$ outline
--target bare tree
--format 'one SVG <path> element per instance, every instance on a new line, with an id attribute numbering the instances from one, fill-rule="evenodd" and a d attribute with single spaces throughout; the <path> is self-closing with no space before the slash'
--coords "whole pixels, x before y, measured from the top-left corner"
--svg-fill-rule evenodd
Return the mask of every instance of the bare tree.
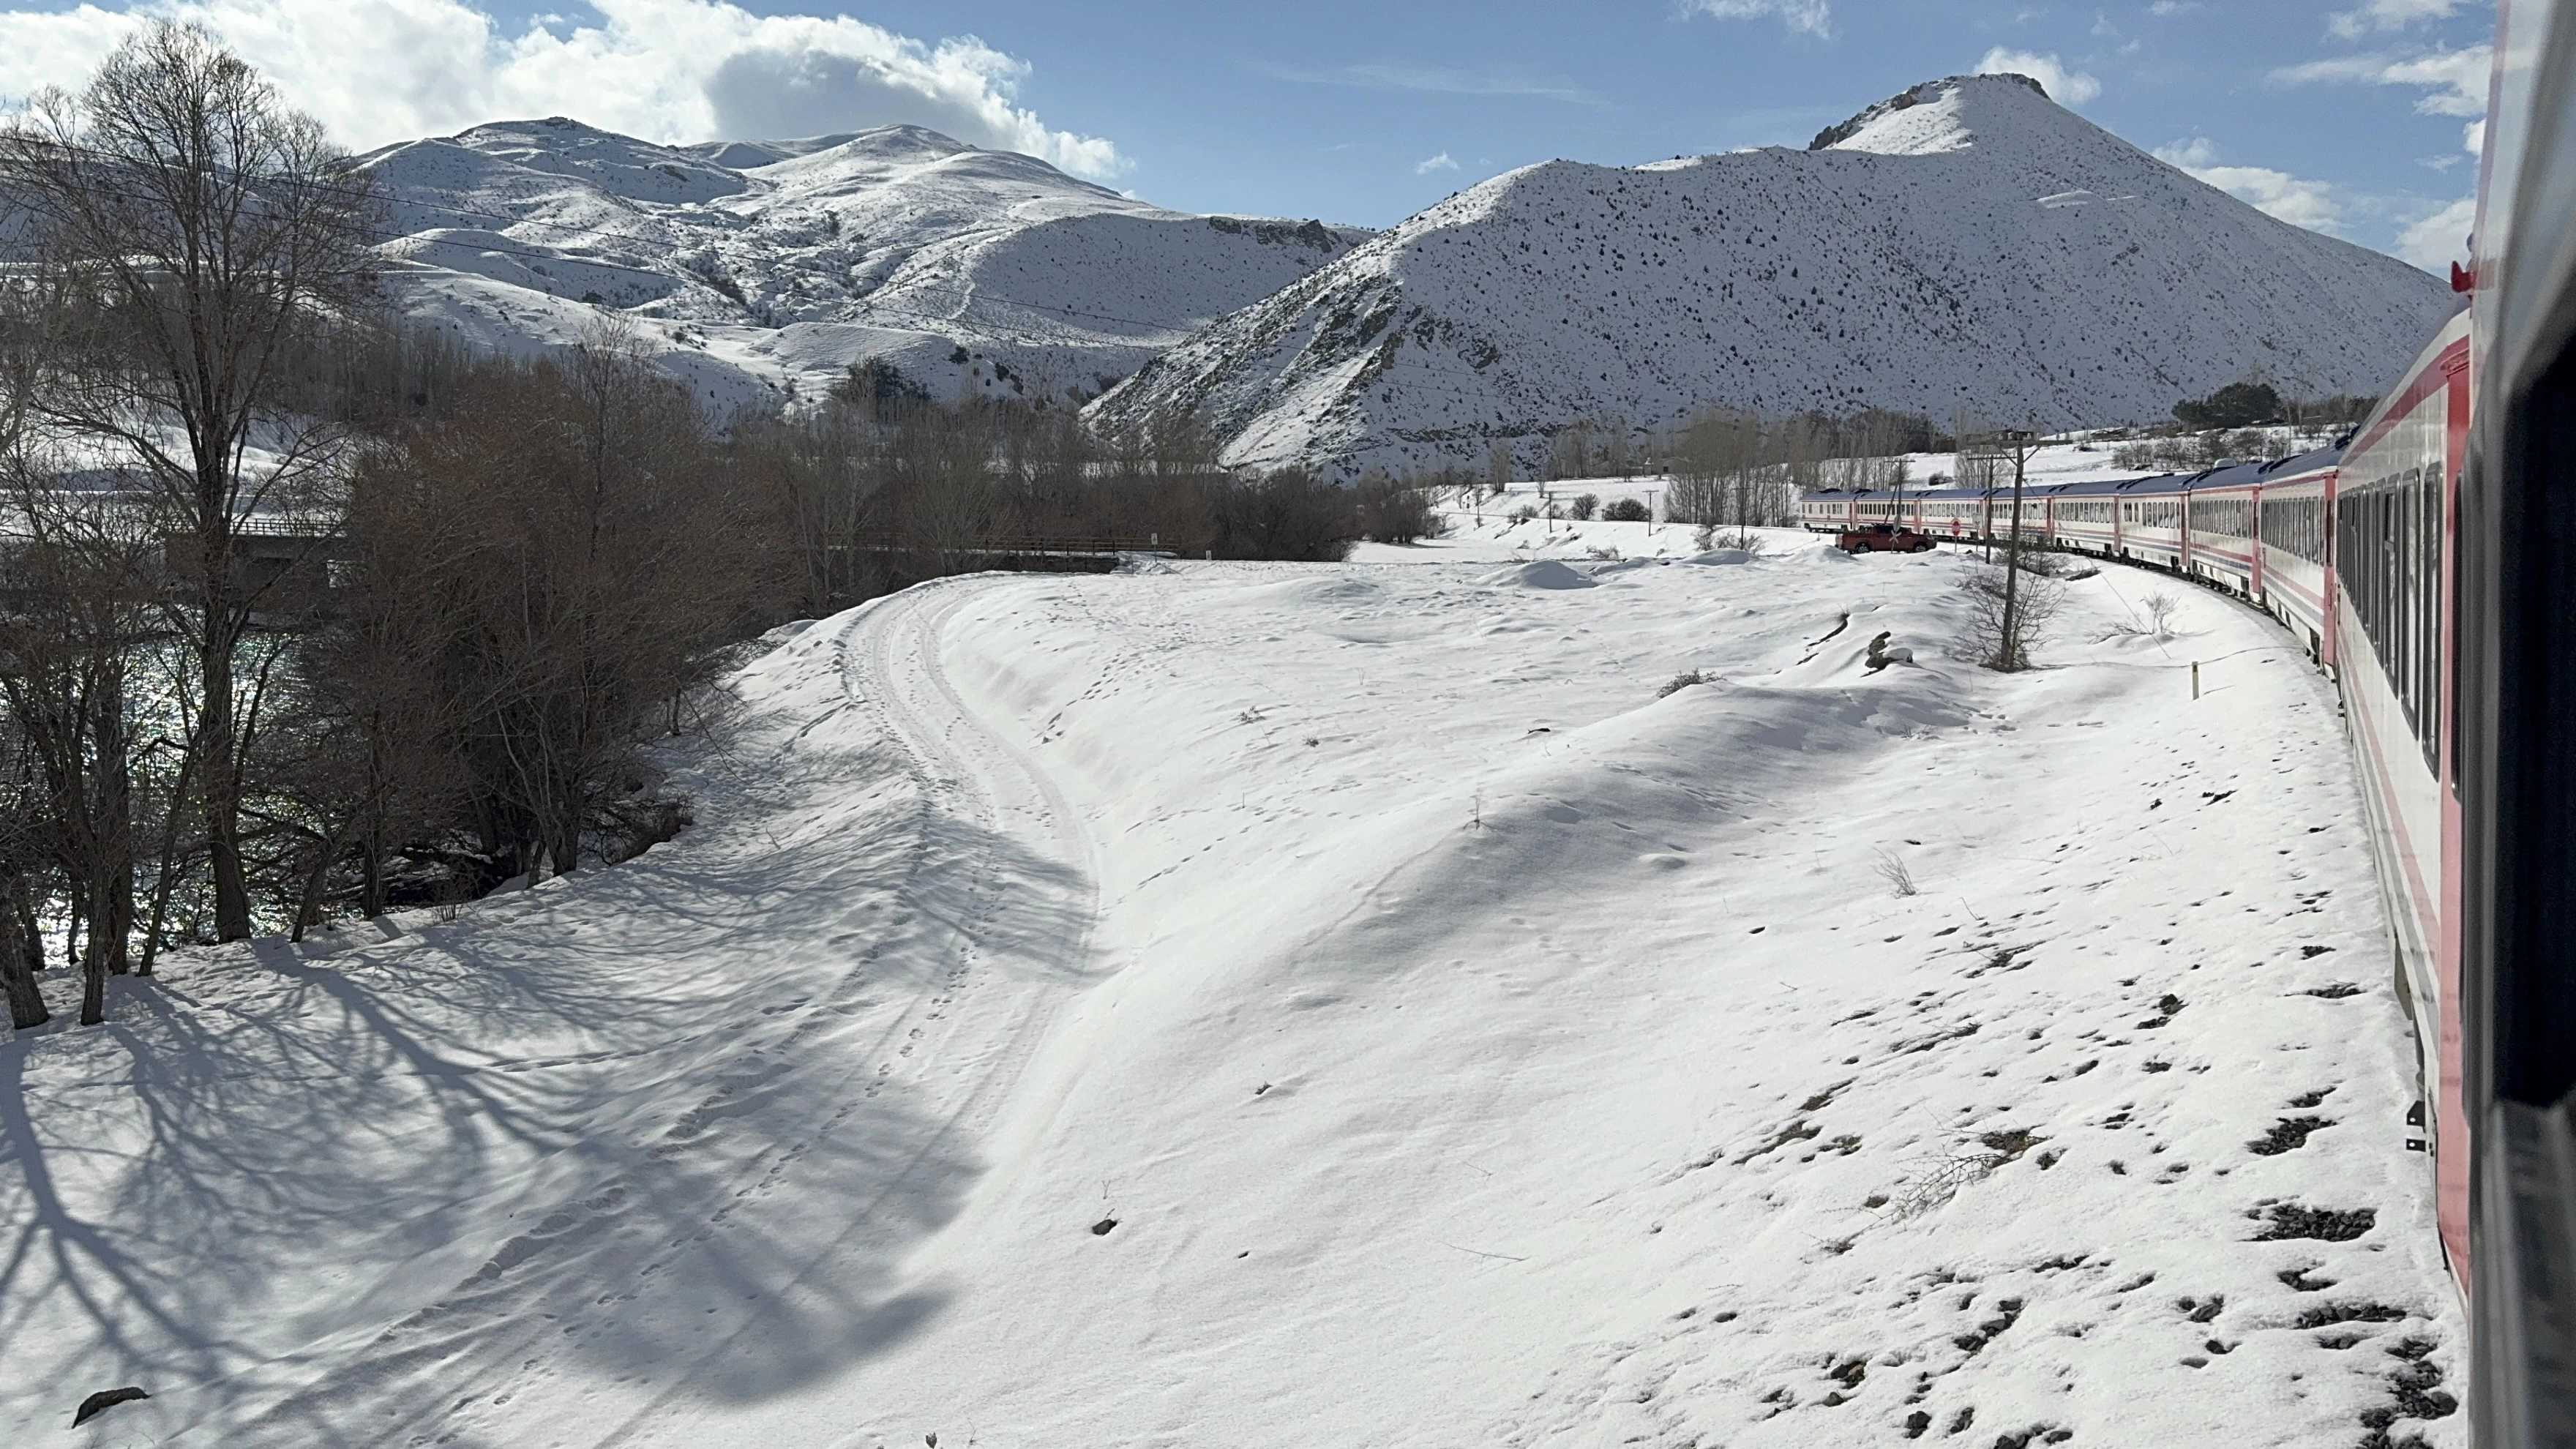
<path id="1" fill-rule="evenodd" d="M 1713 407 L 1693 413 L 1676 444 L 1675 481 L 1666 498 L 1667 518 L 1713 531 L 1720 526 L 1732 528 L 1731 546 L 1750 547 L 1754 541 L 1753 527 L 1774 523 L 1788 506 L 1790 483 L 1787 431 L 1752 411 Z"/>
<path id="2" fill-rule="evenodd" d="M 39 773 L 13 712 L 0 717 L 0 989 L 5 989 L 13 1028 L 24 1030 L 51 1019 L 36 975 L 44 965 L 42 940 L 33 906 L 36 884 L 49 865 L 46 844 L 51 824 Z"/>
<path id="3" fill-rule="evenodd" d="M 2023 508 L 2027 462 L 2041 444 L 2036 429 L 1998 429 L 1974 437 L 1963 437 L 1959 444 L 1963 475 L 1973 463 L 1996 475 L 2009 466 L 2010 480 L 2008 499 L 1998 526 L 2005 536 L 2005 557 L 1999 590 L 1994 597 L 1995 615 L 1991 630 L 1981 630 L 1981 638 L 1990 633 L 1992 646 L 1982 662 L 1999 672 L 2017 672 L 2029 668 L 2028 641 L 2043 620 L 2036 592 L 2028 602 L 2023 596 L 2034 587 L 2025 585 Z M 1972 579 L 1972 591 L 1984 587 Z M 2053 613 L 2053 599 L 2045 608 Z"/>
<path id="4" fill-rule="evenodd" d="M 1976 564 L 1966 572 L 1959 585 L 1969 603 L 1966 638 L 1969 651 L 1982 665 L 2005 673 L 2032 668 L 2031 648 L 2063 606 L 2065 586 L 2058 578 L 2030 567 L 2035 559 L 2024 558 L 2019 570 L 2010 572 L 2001 560 Z"/>
<path id="5" fill-rule="evenodd" d="M 41 819 L 36 837 L 68 888 L 68 933 L 78 948 L 84 979 L 81 1025 L 103 1021 L 107 977 L 130 970 L 129 946 L 135 924 L 134 717 L 128 695 L 128 670 L 145 638 L 149 542 L 134 533 L 134 516 L 110 499 L 76 494 L 21 471 L 9 496 L 6 560 L 0 560 L 0 692 Z M 14 892 L 24 870 L 8 881 Z"/>
<path id="6" fill-rule="evenodd" d="M 1549 476 L 1553 479 L 1578 479 L 1590 476 L 1593 460 L 1592 441 L 1596 428 L 1589 420 L 1579 419 L 1555 431 L 1549 438 Z"/>
<path id="7" fill-rule="evenodd" d="M 316 334 L 343 323 L 371 297 L 372 190 L 310 117 L 287 106 L 264 79 L 200 28 L 158 22 L 119 45 L 79 95 L 48 91 L 0 131 L 0 187 L 28 212 L 28 247 L 58 298 L 26 408 L 35 423 L 88 439 L 137 472 L 166 521 L 184 588 L 180 620 L 198 667 L 202 703 L 191 749 L 204 809 L 218 937 L 236 940 L 252 929 L 240 840 L 242 740 L 237 719 L 236 659 L 258 592 L 241 568 L 236 542 L 254 516 L 328 484 L 350 439 L 347 428 L 290 409 L 294 367 Z"/>
<path id="8" fill-rule="evenodd" d="M 459 744 L 465 724 L 464 704 L 447 664 L 466 619 L 464 604 L 440 583 L 456 579 L 483 539 L 480 521 L 433 506 L 389 481 L 402 471 L 399 456 L 385 449 L 362 463 L 332 616 L 298 642 L 276 721 L 261 731 L 262 748 L 252 756 L 255 807 L 289 843 L 275 875 L 280 896 L 292 896 L 291 931 L 296 938 L 325 918 L 334 872 L 357 865 L 359 912 L 373 918 L 388 905 L 385 865 L 403 845 L 433 837 L 459 817 L 471 791 Z"/>
<path id="9" fill-rule="evenodd" d="M 1603 432 L 1604 444 L 1601 455 L 1601 465 L 1604 476 L 1625 477 L 1631 473 L 1634 462 L 1634 441 L 1629 427 L 1624 418 L 1613 417 Z"/>
<path id="10" fill-rule="evenodd" d="M 463 381 L 453 417 L 407 434 L 398 450 L 367 460 L 353 483 L 349 551 L 360 577 L 337 681 L 335 769 L 355 785 L 316 799 L 309 849 L 327 854 L 398 824 L 408 783 L 370 763 L 370 755 L 452 747 L 471 778 L 471 811 L 489 857 L 519 870 L 570 871 L 646 770 L 640 746 L 669 725 L 671 700 L 710 677 L 722 647 L 766 617 L 755 569 L 764 562 L 752 505 L 721 471 L 706 422 L 685 393 L 615 333 L 600 333 L 558 361 L 484 363 Z M 432 655 L 426 670 L 442 697 L 428 716 L 453 745 L 387 731 L 416 729 L 399 677 L 359 678 L 376 649 Z"/>

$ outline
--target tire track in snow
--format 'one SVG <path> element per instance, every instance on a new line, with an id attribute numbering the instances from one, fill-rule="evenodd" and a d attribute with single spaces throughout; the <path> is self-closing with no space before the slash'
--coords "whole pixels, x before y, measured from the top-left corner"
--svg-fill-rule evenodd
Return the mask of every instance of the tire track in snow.
<path id="1" fill-rule="evenodd" d="M 486 1416 L 515 1399 L 552 1400 L 563 1387 L 603 1387 L 593 1369 L 560 1371 L 585 1337 L 618 1333 L 621 1314 L 651 1311 L 659 1286 L 692 1278 L 692 1259 L 727 1255 L 729 1234 L 765 1232 L 751 1214 L 836 1135 L 914 1116 L 921 1122 L 828 1237 L 799 1238 L 782 1272 L 679 1365 L 653 1364 L 651 1398 L 588 1406 L 624 1410 L 580 1441 L 607 1447 L 662 1433 L 719 1393 L 708 1382 L 782 1329 L 794 1332 L 799 1295 L 893 1303 L 905 1296 L 893 1266 L 922 1241 L 904 1202 L 966 1193 L 938 1176 L 973 1170 L 971 1144 L 997 1117 L 1086 966 L 1097 902 L 1088 840 L 1047 777 L 983 726 L 940 672 L 941 629 L 975 593 L 1014 581 L 987 577 L 934 583 L 840 616 L 831 649 L 843 697 L 781 737 L 781 749 L 814 747 L 818 731 L 842 732 L 850 759 L 890 770 L 915 799 L 898 879 L 886 882 L 889 911 L 865 929 L 877 938 L 792 1000 L 762 1004 L 750 985 L 742 1033 L 701 1078 L 712 1085 L 633 1149 L 635 1161 L 529 1205 L 527 1228 L 497 1244 L 482 1266 L 339 1355 L 323 1348 L 291 1372 L 304 1382 L 244 1406 L 249 1421 L 198 1427 L 266 1442 L 344 1431 L 342 1400 L 372 1400 L 371 1442 L 492 1442 Z M 739 796 L 745 810 L 829 813 L 834 790 L 866 791 L 886 778 L 865 769 L 826 775 L 805 799 Z M 695 1199 L 658 1218 L 657 1184 Z M 601 1262 L 622 1233 L 641 1253 Z M 871 1001 L 917 973 L 907 1000 Z M 902 1106 L 871 1109 L 887 1085 L 899 1087 Z M 820 915 L 802 928 L 823 934 L 841 929 Z M 667 1181 L 645 1165 L 672 1162 Z"/>
<path id="2" fill-rule="evenodd" d="M 863 709 L 919 791 L 912 862 L 902 895 L 912 910 L 922 910 L 924 893 L 942 878 L 965 877 L 966 909 L 954 914 L 941 971 L 877 1038 L 867 1084 L 833 1116 L 825 1131 L 837 1127 L 890 1080 L 903 1079 L 927 1096 L 936 1091 L 932 1068 L 955 1060 L 954 1094 L 936 1107 L 941 1122 L 869 1203 L 854 1208 L 850 1229 L 823 1246 L 775 1297 L 783 1297 L 835 1262 L 882 1202 L 903 1191 L 924 1162 L 940 1163 L 951 1138 L 990 1128 L 1066 999 L 1065 980 L 1082 978 L 1099 909 L 1089 840 L 1044 771 L 981 724 L 941 671 L 941 628 L 975 590 L 1012 581 L 970 577 L 923 585 L 846 616 L 834 645 L 847 707 Z M 601 1449 L 631 1443 L 642 1431 L 662 1432 L 709 1368 L 757 1322 L 737 1329 L 652 1400 L 593 1442 Z M 828 1024 L 826 1013 L 857 999 L 872 982 L 861 968 L 799 1024 L 791 1043 Z M 1025 978 L 1015 992 L 1002 980 L 980 994 L 972 988 L 1000 974 L 1006 958 L 1021 961 Z M 1003 997 L 987 1021 L 969 994 Z"/>

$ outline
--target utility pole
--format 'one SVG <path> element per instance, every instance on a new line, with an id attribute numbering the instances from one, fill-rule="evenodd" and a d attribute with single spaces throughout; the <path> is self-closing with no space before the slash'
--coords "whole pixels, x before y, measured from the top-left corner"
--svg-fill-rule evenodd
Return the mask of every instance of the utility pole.
<path id="1" fill-rule="evenodd" d="M 1997 667 L 2006 672 L 2018 671 L 2023 665 L 2023 649 L 2018 630 L 2018 583 L 2022 537 L 2020 509 L 2022 505 L 2027 460 L 2037 445 L 2034 431 L 2014 429 L 2001 431 L 1995 438 L 2000 449 L 2008 447 L 2013 465 L 2013 478 L 2000 644 Z"/>

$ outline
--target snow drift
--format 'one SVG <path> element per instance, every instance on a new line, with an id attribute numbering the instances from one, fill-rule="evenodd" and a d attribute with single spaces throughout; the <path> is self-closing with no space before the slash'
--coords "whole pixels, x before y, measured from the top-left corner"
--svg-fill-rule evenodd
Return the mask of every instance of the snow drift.
<path id="1" fill-rule="evenodd" d="M 1845 415 L 1867 405 L 1925 412 L 1946 423 L 1961 402 L 1990 418 L 2065 426 L 2163 418 L 2172 404 L 2260 369 L 2287 395 L 2379 392 L 2452 305 L 2443 283 L 2398 260 L 2276 221 L 2056 106 L 2027 78 L 1983 75 L 1928 82 L 1827 131 L 1808 151 L 1769 148 L 1620 169 L 1558 160 L 1507 173 L 1445 201 L 1191 339 L 1093 406 L 1110 421 L 1171 407 L 1203 407 L 1221 427 L 1233 463 L 1326 466 L 1347 478 L 1372 465 L 1483 464 L 1493 443 L 1509 445 L 1524 472 L 1543 461 L 1549 433 L 1577 420 L 1655 428 L 1704 403 Z"/>

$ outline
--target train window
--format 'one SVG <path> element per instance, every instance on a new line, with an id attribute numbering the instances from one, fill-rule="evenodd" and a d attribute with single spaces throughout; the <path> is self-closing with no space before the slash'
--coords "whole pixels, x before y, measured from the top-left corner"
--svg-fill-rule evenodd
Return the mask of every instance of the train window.
<path id="1" fill-rule="evenodd" d="M 2359 486 L 2339 501 L 2335 519 L 2337 571 L 2364 631 L 2416 736 L 2428 767 L 2438 771 L 2438 715 L 2436 705 L 2439 666 L 2441 465 L 2387 473 Z"/>
<path id="2" fill-rule="evenodd" d="M 2294 498 L 2266 498 L 2261 507 L 2259 523 L 2262 539 L 2266 546 L 2320 564 L 2324 563 L 2323 502 L 2322 497 L 2298 497 Z"/>
<path id="3" fill-rule="evenodd" d="M 2251 500 L 2239 498 L 2195 499 L 2190 502 L 2190 526 L 2193 532 L 2220 536 L 2242 538 L 2251 537 Z"/>

